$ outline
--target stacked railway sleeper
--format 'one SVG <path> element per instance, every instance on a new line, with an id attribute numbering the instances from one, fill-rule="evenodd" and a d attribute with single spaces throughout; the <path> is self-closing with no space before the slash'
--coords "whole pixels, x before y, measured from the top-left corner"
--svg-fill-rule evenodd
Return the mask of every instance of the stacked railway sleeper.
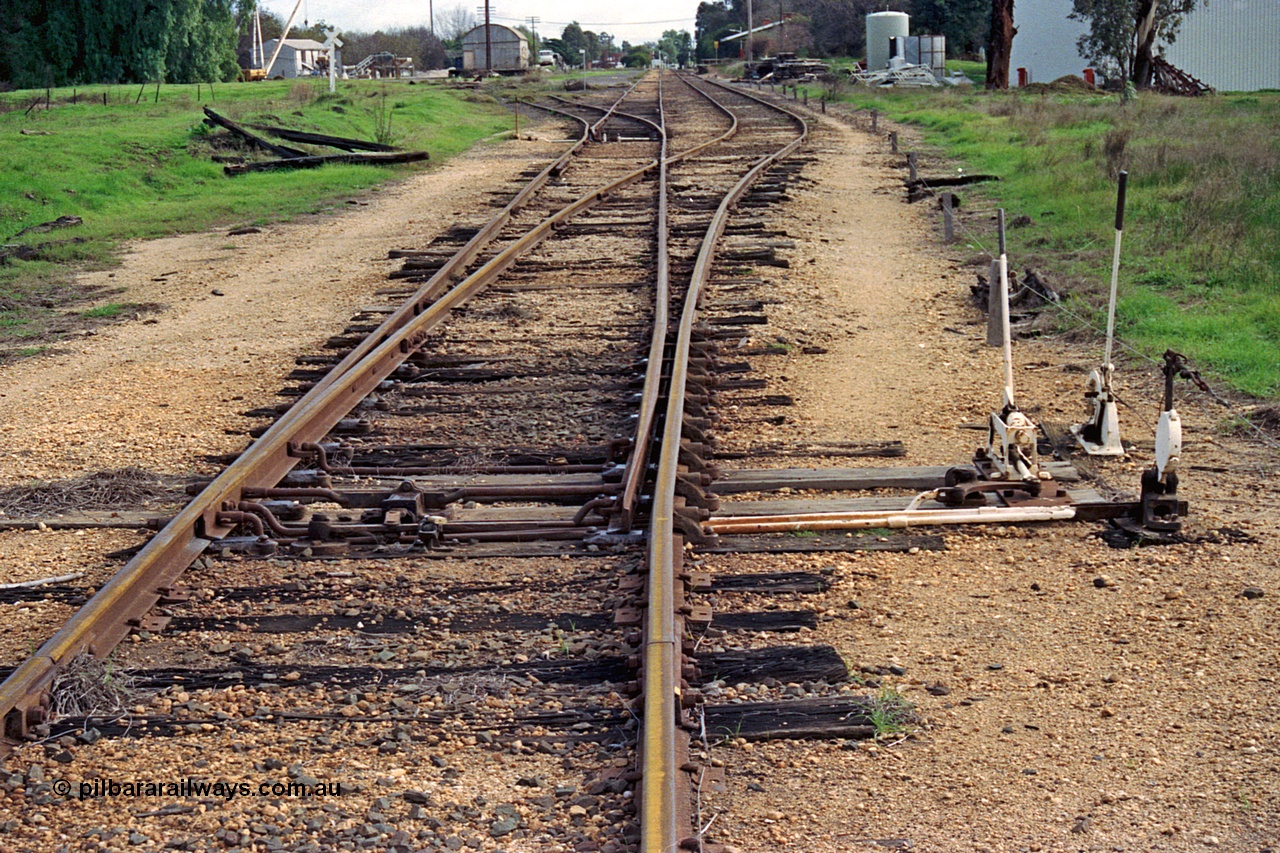
<path id="1" fill-rule="evenodd" d="M 10 774 L 0 784 L 27 803 L 29 819 L 1 824 L 14 848 L 355 849 L 661 850 L 712 846 L 705 807 L 721 768 L 708 749 L 721 736 L 867 735 L 868 704 L 851 694 L 845 664 L 831 647 L 785 642 L 817 624 L 803 599 L 830 584 L 822 574 L 734 571 L 704 577 L 685 564 L 686 542 L 709 554 L 718 546 L 701 529 L 718 504 L 713 456 L 722 394 L 757 391 L 740 356 L 724 354 L 761 310 L 736 268 L 773 259 L 782 245 L 759 211 L 781 200 L 801 161 L 770 161 L 796 152 L 805 130 L 798 117 L 722 88 L 669 76 L 645 78 L 617 104 L 551 101 L 537 107 L 576 139 L 559 160 L 528 170 L 528 183 L 495 200 L 493 220 L 455 224 L 428 246 L 393 248 L 402 263 L 378 304 L 366 306 L 323 352 L 302 356 L 278 406 L 252 411 L 254 442 L 211 481 L 192 484 L 193 499 L 98 592 L 70 587 L 24 592 L 84 604 L 74 618 L 0 685 Z M 719 701 L 725 685 L 753 685 L 769 702 Z M 810 705 L 777 688 L 801 683 Z M 125 804 L 113 784 L 149 799 Z"/>

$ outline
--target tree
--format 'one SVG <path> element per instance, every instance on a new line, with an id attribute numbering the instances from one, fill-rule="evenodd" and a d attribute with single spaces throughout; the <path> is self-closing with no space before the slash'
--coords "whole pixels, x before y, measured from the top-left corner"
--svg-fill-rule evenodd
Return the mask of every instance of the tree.
<path id="1" fill-rule="evenodd" d="M 820 55 L 836 55 L 859 56 L 866 51 L 866 14 L 877 11 L 904 10 L 905 3 L 898 0 L 888 3 L 882 3 L 875 0 L 797 0 L 795 10 L 809 19 L 814 51 Z"/>
<path id="2" fill-rule="evenodd" d="M 715 58 L 718 51 L 715 43 L 739 29 L 735 20 L 731 4 L 714 0 L 705 0 L 698 5 L 695 23 L 695 27 L 698 34 L 697 55 L 701 60 Z"/>
<path id="3" fill-rule="evenodd" d="M 611 61 L 618 52 L 615 43 L 614 36 L 606 32 L 602 32 L 598 34 L 599 50 L 599 59 L 606 62 Z"/>
<path id="4" fill-rule="evenodd" d="M 646 46 L 640 45 L 635 46 L 625 45 L 623 60 L 624 65 L 629 68 L 648 68 L 652 62 L 652 55 L 650 51 Z"/>
<path id="5" fill-rule="evenodd" d="M 987 56 L 987 64 L 985 85 L 987 89 L 1007 89 L 1009 85 L 1009 72 L 1012 42 L 1017 31 L 1013 24 L 1014 0 L 992 0 Z"/>
<path id="6" fill-rule="evenodd" d="M 573 64 L 583 61 L 586 44 L 585 35 L 580 25 L 576 21 L 564 26 L 559 42 L 564 52 L 564 57 L 568 63 Z"/>
<path id="7" fill-rule="evenodd" d="M 97 0 L 9 0 L 0 14 L 0 53 L 5 57 L 4 71 L 9 81 L 20 88 L 92 82 L 148 82 L 161 80 L 178 83 L 233 79 L 238 72 L 233 0 Z"/>
<path id="8" fill-rule="evenodd" d="M 541 43 L 542 49 L 553 51 L 559 58 L 562 63 L 567 65 L 572 63 L 575 59 L 570 51 L 559 38 L 542 38 Z"/>
<path id="9" fill-rule="evenodd" d="M 436 31 L 445 43 L 452 43 L 455 48 L 460 47 L 460 41 L 462 37 L 476 26 L 476 16 L 470 7 L 462 5 L 456 5 L 448 9 L 436 13 Z"/>
<path id="10" fill-rule="evenodd" d="M 1140 89 L 1151 84 L 1154 43 L 1157 39 L 1169 44 L 1175 40 L 1185 15 L 1194 10 L 1197 0 L 1073 0 L 1073 10 L 1069 17 L 1086 22 L 1090 30 L 1077 42 L 1080 54 L 1111 79 L 1129 78 Z"/>
<path id="11" fill-rule="evenodd" d="M 447 62 L 447 54 L 442 41 L 425 26 L 415 26 L 371 33 L 357 32 L 342 32 L 341 37 L 344 42 L 343 55 L 353 64 L 374 53 L 390 53 L 400 57 L 412 58 L 416 69 L 435 69 L 444 67 Z"/>
<path id="12" fill-rule="evenodd" d="M 448 64 L 448 55 L 443 41 L 426 27 L 415 27 L 410 31 L 414 33 L 417 47 L 417 58 L 416 67 L 420 69 L 438 69 L 445 68 Z"/>
<path id="13" fill-rule="evenodd" d="M 683 66 L 689 63 L 694 54 L 692 36 L 686 31 L 666 30 L 658 43 L 658 53 L 667 63 L 679 66 Z"/>

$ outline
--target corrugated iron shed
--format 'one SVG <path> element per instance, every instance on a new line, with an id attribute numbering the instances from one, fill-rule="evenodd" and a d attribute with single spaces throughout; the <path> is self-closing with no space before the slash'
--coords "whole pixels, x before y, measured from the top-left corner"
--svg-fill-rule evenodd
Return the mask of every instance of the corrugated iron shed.
<path id="1" fill-rule="evenodd" d="M 489 39 L 492 70 L 500 72 L 522 71 L 530 66 L 530 53 L 526 37 L 518 31 L 502 25 L 489 24 Z M 463 36 L 462 44 L 463 52 L 463 69 L 469 71 L 481 71 L 486 67 L 485 56 L 486 49 L 485 26 L 481 25 L 474 28 Z"/>

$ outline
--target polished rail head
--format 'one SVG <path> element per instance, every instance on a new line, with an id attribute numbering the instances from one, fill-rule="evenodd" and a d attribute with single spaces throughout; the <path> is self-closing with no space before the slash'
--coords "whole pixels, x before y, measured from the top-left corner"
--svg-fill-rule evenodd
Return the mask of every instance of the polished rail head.
<path id="1" fill-rule="evenodd" d="M 642 774 L 637 799 L 640 810 L 641 853 L 673 853 L 694 829 L 681 815 L 688 815 L 689 790 L 680 791 L 684 757 L 678 754 L 677 721 L 681 712 L 680 620 L 676 612 L 682 587 L 677 579 L 684 541 L 674 533 L 674 517 L 684 501 L 675 494 L 692 332 L 701 293 L 709 279 L 717 243 L 727 223 L 730 210 L 771 164 L 795 151 L 807 138 L 807 125 L 798 115 L 751 97 L 751 99 L 792 117 L 799 125 L 798 137 L 776 152 L 761 158 L 721 201 L 709 225 L 694 266 L 677 335 L 650 523 L 647 553 L 649 581 L 643 644 L 644 727 L 641 738 Z"/>

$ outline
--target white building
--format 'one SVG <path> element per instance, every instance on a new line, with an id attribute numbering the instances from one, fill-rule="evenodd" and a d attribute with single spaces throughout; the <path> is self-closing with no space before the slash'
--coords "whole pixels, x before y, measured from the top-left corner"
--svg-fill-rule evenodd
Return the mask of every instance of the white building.
<path id="1" fill-rule="evenodd" d="M 1249 91 L 1266 88 L 1280 88 L 1280 66 L 1275 53 L 1280 41 L 1280 1 L 1264 0 L 1202 0 L 1197 10 L 1186 16 L 1174 43 L 1165 46 L 1157 42 L 1156 53 L 1163 55 L 1173 65 L 1219 91 Z M 1078 55 L 1077 40 L 1088 31 L 1086 23 L 1069 19 L 1072 0 L 1018 0 L 1014 11 L 1017 33 L 1012 44 L 1011 79 L 1016 79 L 1016 68 L 1026 68 L 1031 82 L 1047 83 L 1069 73 L 1078 77 L 1089 63 Z"/>
<path id="2" fill-rule="evenodd" d="M 296 78 L 316 74 L 317 60 L 327 56 L 327 49 L 324 44 L 308 39 L 286 39 L 275 62 L 268 75 L 270 77 Z M 263 53 L 267 60 L 273 55 L 279 40 L 273 39 L 263 44 Z"/>

